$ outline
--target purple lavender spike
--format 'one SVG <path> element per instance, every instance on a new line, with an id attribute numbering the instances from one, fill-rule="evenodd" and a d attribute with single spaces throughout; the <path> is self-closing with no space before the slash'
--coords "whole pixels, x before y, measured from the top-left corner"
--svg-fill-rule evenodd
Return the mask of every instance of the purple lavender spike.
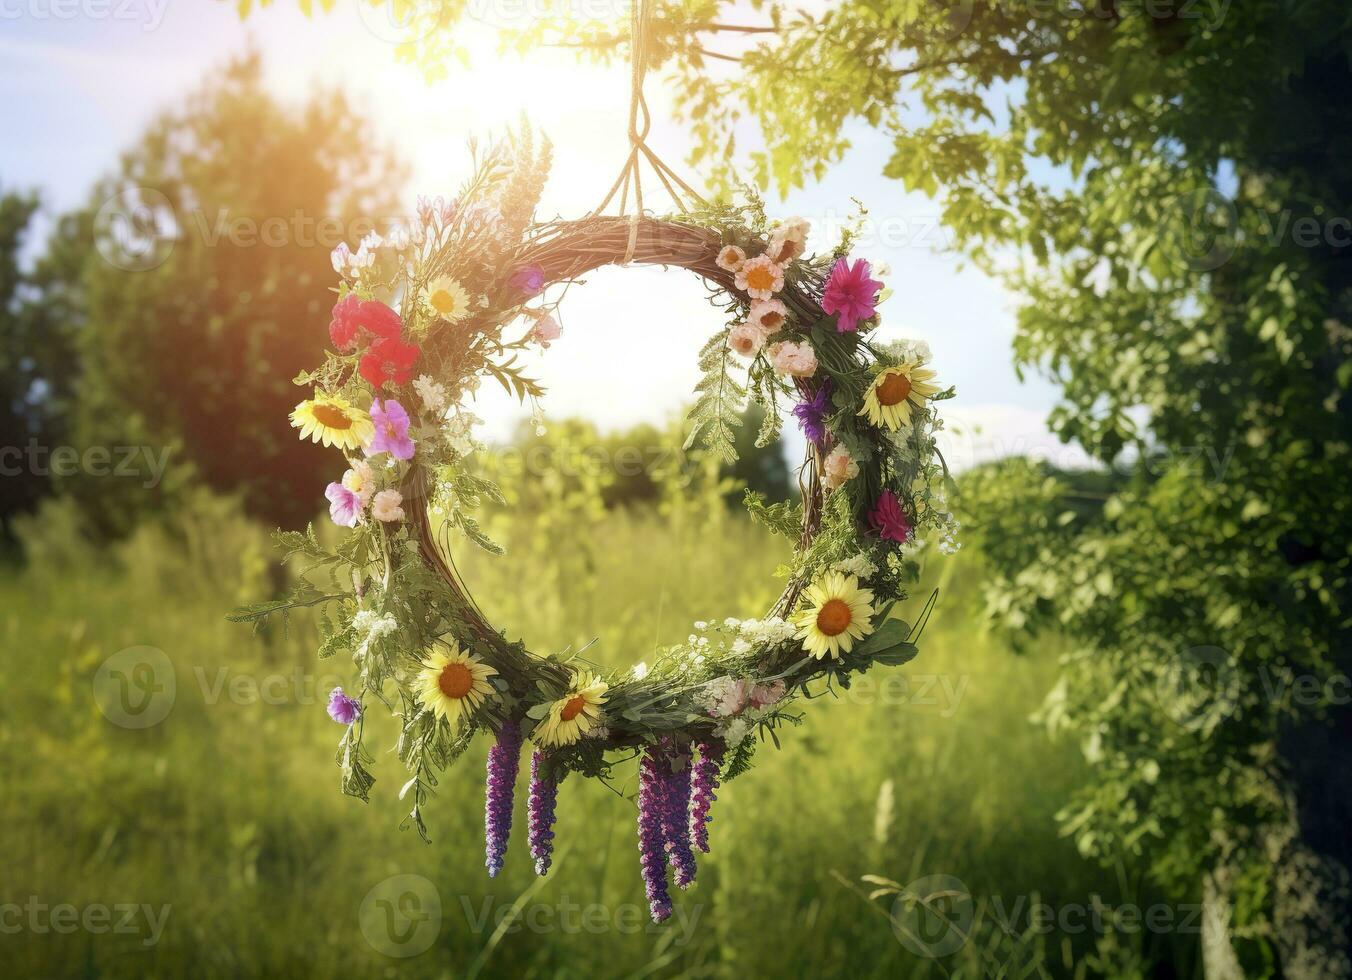
<path id="1" fill-rule="evenodd" d="M 716 798 L 715 790 L 719 787 L 718 774 L 725 751 L 725 745 L 715 742 L 705 742 L 698 745 L 699 757 L 691 762 L 690 787 L 691 800 L 689 821 L 690 841 L 702 852 L 709 853 L 708 824 L 711 820 L 710 809 Z"/>
<path id="2" fill-rule="evenodd" d="M 546 769 L 543 751 L 535 751 L 532 756 L 528 806 L 529 820 L 528 836 L 530 849 L 535 861 L 536 873 L 542 876 L 546 874 L 551 864 L 554 833 L 552 828 L 555 821 L 558 784 L 553 778 L 542 773 Z"/>
<path id="3" fill-rule="evenodd" d="M 679 769 L 670 772 L 666 779 L 666 804 L 663 828 L 669 860 L 673 868 L 676 884 L 683 889 L 693 883 L 696 873 L 695 855 L 691 847 L 689 831 L 692 768 L 689 760 Z"/>
<path id="4" fill-rule="evenodd" d="M 519 724 L 514 719 L 503 722 L 495 744 L 488 753 L 485 801 L 485 830 L 486 864 L 490 877 L 495 877 L 502 869 L 511 827 L 515 782 L 518 774 L 522 737 Z"/>
<path id="5" fill-rule="evenodd" d="M 662 819 L 665 808 L 665 770 L 669 771 L 665 761 L 656 757 L 650 749 L 640 762 L 640 783 L 638 799 L 638 839 L 642 874 L 653 920 L 660 923 L 672 914 L 672 906 L 666 879 L 666 856 Z"/>

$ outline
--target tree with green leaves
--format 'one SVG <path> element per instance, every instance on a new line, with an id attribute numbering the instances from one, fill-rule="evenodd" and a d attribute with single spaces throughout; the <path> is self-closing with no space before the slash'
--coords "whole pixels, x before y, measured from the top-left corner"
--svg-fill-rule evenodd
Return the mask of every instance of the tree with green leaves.
<path id="1" fill-rule="evenodd" d="M 38 195 L 11 192 L 0 196 L 0 544 L 13 542 L 13 517 L 32 511 L 53 488 L 51 452 L 65 443 L 67 419 L 77 373 L 74 369 L 74 341 L 83 321 L 76 290 L 71 289 L 87 249 L 87 240 L 74 239 L 60 231 L 52 236 L 44 253 L 31 262 L 23 258 L 40 204 Z"/>
<path id="2" fill-rule="evenodd" d="M 78 391 L 69 425 L 75 448 L 137 446 L 167 464 L 161 479 L 144 464 L 132 480 L 87 473 L 63 481 L 104 532 L 120 533 L 147 510 L 171 500 L 181 488 L 203 483 L 220 492 L 239 492 L 248 511 L 268 523 L 301 526 L 324 504 L 314 493 L 314 472 L 324 464 L 322 448 L 298 441 L 285 419 L 302 395 L 289 379 L 322 353 L 333 295 L 330 250 L 394 222 L 402 169 L 372 139 L 364 122 L 338 93 L 319 93 L 303 106 L 285 106 L 265 90 L 259 58 L 250 55 L 227 65 L 181 106 L 163 115 L 123 157 L 118 172 L 96 185 L 85 209 L 64 219 L 57 238 L 84 243 L 83 253 L 62 289 L 78 296 L 83 324 L 76 334 Z"/>
<path id="3" fill-rule="evenodd" d="M 1043 371 L 1063 388 L 1052 428 L 1125 475 L 1086 517 L 1070 482 L 1019 464 L 972 480 L 969 504 L 992 563 L 991 610 L 1025 638 L 1055 628 L 1080 641 L 1045 707 L 1048 726 L 1081 740 L 1100 777 L 1064 809 L 1065 826 L 1085 852 L 1111 859 L 1145 857 L 1154 873 L 1184 894 L 1203 891 L 1214 911 L 1204 948 L 1209 975 L 1352 976 L 1348 896 L 1352 773 L 1342 760 L 1352 722 L 1349 706 L 1352 398 L 1349 256 L 1352 11 L 1330 0 L 1236 4 L 1195 0 L 1025 2 L 841 2 L 815 15 L 772 3 L 702 2 L 649 4 L 649 67 L 665 71 L 670 92 L 696 140 L 695 161 L 726 186 L 745 165 L 758 184 L 786 190 L 822 174 L 849 150 L 849 127 L 861 122 L 886 132 L 893 146 L 882 172 L 937 198 L 961 249 L 1023 296 L 1015 354 L 1021 369 Z M 626 57 L 626 23 L 578 22 L 563 3 L 512 41 L 569 46 L 601 60 Z M 456 15 L 443 4 L 418 9 L 408 52 L 435 69 L 454 48 L 453 32 L 417 29 L 417 17 Z M 763 144 L 742 153 L 733 132 L 748 121 L 759 127 Z"/>
<path id="4" fill-rule="evenodd" d="M 31 508 L 43 491 L 46 482 L 23 465 L 22 454 L 30 440 L 37 441 L 46 420 L 39 407 L 39 373 L 34 355 L 33 308 L 25 294 L 31 285 L 21 265 L 21 250 L 33 216 L 39 206 L 36 196 L 10 192 L 0 196 L 0 345 L 0 441 L 0 516 L 6 530 L 13 515 Z"/>

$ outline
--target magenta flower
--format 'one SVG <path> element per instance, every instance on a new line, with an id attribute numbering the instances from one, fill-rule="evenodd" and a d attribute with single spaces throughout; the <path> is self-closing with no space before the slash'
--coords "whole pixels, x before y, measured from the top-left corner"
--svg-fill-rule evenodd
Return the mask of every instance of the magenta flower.
<path id="1" fill-rule="evenodd" d="M 341 482 L 332 482 L 326 487 L 325 496 L 330 502 L 329 514 L 334 523 L 344 527 L 354 527 L 359 523 L 363 507 L 360 496 L 348 489 Z"/>
<path id="2" fill-rule="evenodd" d="M 896 495 L 890 490 L 884 490 L 879 496 L 872 511 L 868 515 L 869 524 L 883 539 L 903 543 L 909 539 L 913 531 L 913 525 L 905 513 Z"/>
<path id="3" fill-rule="evenodd" d="M 842 333 L 855 331 L 859 322 L 871 318 L 875 313 L 878 294 L 884 284 L 870 277 L 870 264 L 865 260 L 859 259 L 851 266 L 847 259 L 838 259 L 831 272 L 824 291 L 821 305 L 824 312 L 838 315 L 837 330 Z"/>
<path id="4" fill-rule="evenodd" d="M 532 264 L 515 270 L 509 278 L 509 283 L 515 290 L 528 296 L 533 296 L 539 293 L 544 287 L 544 273 L 542 267 L 536 264 Z"/>
<path id="5" fill-rule="evenodd" d="M 331 693 L 327 709 L 329 716 L 335 721 L 345 725 L 351 725 L 361 715 L 361 707 L 358 701 L 347 696 L 340 687 L 335 687 Z"/>
<path id="6" fill-rule="evenodd" d="M 375 427 L 375 437 L 365 449 L 366 456 L 372 456 L 382 452 L 389 452 L 395 459 L 406 460 L 412 458 L 414 451 L 414 441 L 408 436 L 409 422 L 408 413 L 398 401 L 391 399 L 382 400 L 376 399 L 371 403 L 370 416 Z"/>

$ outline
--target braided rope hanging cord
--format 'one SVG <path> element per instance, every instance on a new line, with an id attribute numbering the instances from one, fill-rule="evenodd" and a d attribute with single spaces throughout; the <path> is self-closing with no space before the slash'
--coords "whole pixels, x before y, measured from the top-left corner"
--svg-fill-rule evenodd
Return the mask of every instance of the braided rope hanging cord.
<path id="1" fill-rule="evenodd" d="M 646 144 L 653 120 L 644 94 L 652 16 L 651 0 L 635 0 L 631 8 L 631 93 L 628 132 L 630 148 L 620 171 L 599 205 L 581 219 L 553 221 L 535 226 L 514 256 L 515 265 L 539 267 L 545 285 L 573 282 L 603 266 L 639 264 L 681 268 L 695 273 L 716 288 L 729 293 L 737 291 L 733 274 L 715 262 L 723 242 L 717 232 L 700 224 L 645 214 L 641 173 L 645 160 L 682 216 L 710 204 Z M 519 688 L 542 676 L 566 685 L 570 671 L 560 664 L 537 657 L 510 641 L 485 616 L 453 563 L 446 525 L 438 535 L 432 515 L 427 512 L 431 475 L 414 466 L 406 483 L 407 494 L 422 502 L 412 520 L 423 556 L 448 586 L 448 595 L 465 625 L 497 669 Z M 822 523 L 823 492 L 818 457 L 810 443 L 798 478 L 804 513 L 799 548 L 808 548 Z M 824 316 L 820 303 L 803 282 L 788 283 L 778 297 L 801 322 L 813 322 Z M 800 575 L 790 579 L 768 614 L 786 618 L 807 583 Z M 621 720 L 612 727 L 612 745 L 639 744 Z M 794 386 L 804 398 L 812 397 L 817 385 L 810 379 L 794 378 Z M 767 675 L 788 667 L 788 663 L 761 663 Z M 604 213 L 615 204 L 617 213 Z"/>
<path id="2" fill-rule="evenodd" d="M 644 83 L 648 65 L 648 47 L 652 17 L 650 0 L 634 0 L 631 9 L 630 44 L 631 78 L 631 95 L 628 131 L 630 150 L 621 171 L 601 202 L 590 215 L 600 216 L 618 195 L 618 212 L 621 217 L 628 215 L 630 222 L 629 238 L 622 264 L 627 265 L 632 261 L 637 242 L 638 226 L 644 212 L 641 172 L 642 161 L 646 160 L 679 211 L 686 213 L 694 206 L 704 206 L 708 203 L 648 146 L 646 141 L 651 129 L 652 118 L 644 93 Z M 632 190 L 634 211 L 627 211 Z"/>

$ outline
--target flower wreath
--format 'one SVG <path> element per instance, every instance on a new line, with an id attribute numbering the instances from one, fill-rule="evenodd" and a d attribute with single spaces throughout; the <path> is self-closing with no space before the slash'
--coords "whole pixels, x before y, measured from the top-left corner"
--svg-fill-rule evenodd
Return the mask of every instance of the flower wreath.
<path id="1" fill-rule="evenodd" d="M 536 224 L 532 219 L 550 157 L 526 132 L 488 150 L 459 199 L 419 203 L 415 223 L 333 252 L 340 283 L 329 329 L 333 348 L 322 366 L 295 379 L 314 392 L 290 416 L 301 435 L 343 452 L 347 471 L 326 489 L 333 521 L 352 530 L 335 550 L 322 545 L 313 531 L 278 533 L 286 555 L 328 572 L 330 588 L 319 589 L 310 573 L 287 599 L 245 607 L 232 618 L 256 621 L 300 607 L 318 607 L 322 657 L 350 650 L 358 675 L 350 691 L 332 691 L 328 713 L 346 727 L 338 749 L 343 791 L 366 800 L 373 781 L 362 740 L 365 712 L 378 701 L 402 719 L 397 752 L 412 774 L 399 796 L 413 798 L 409 819 L 426 839 L 423 809 L 437 778 L 481 730 L 495 735 L 486 766 L 486 853 L 490 876 L 504 865 L 521 744 L 534 741 L 529 794 L 529 847 L 540 875 L 550 866 L 557 783 L 570 771 L 604 778 L 621 759 L 639 755 L 638 831 L 643 875 L 654 919 L 671 913 L 666 866 L 682 888 L 695 879 L 694 849 L 705 851 L 715 787 L 748 768 L 757 735 L 798 720 L 789 707 L 816 679 L 848 687 L 851 676 L 877 664 L 900 665 L 915 656 L 917 631 L 891 614 L 919 573 L 914 554 L 920 533 L 935 533 L 951 548 L 956 524 L 943 504 L 947 473 L 933 440 L 940 423 L 931 404 L 953 394 L 935 386 L 924 343 L 871 344 L 881 287 L 867 261 L 848 261 L 849 238 L 829 257 L 804 256 L 807 223 L 798 218 L 770 226 L 760 206 L 720 206 L 670 219 L 604 217 Z M 797 542 L 783 593 L 765 619 L 697 625 L 689 641 L 617 677 L 575 655 L 536 656 L 487 622 L 455 571 L 439 535 L 456 531 L 493 550 L 471 514 L 497 488 L 474 472 L 473 416 L 464 408 L 485 376 L 532 403 L 543 392 L 520 368 L 516 356 L 533 345 L 546 347 L 561 333 L 544 291 L 607 264 L 627 262 L 683 267 L 702 276 L 731 320 L 704 345 L 691 434 L 728 458 L 736 412 L 748 396 L 767 407 L 762 443 L 775 436 L 784 397 L 809 441 L 800 502 L 771 505 L 748 491 L 746 502 L 754 517 Z"/>

